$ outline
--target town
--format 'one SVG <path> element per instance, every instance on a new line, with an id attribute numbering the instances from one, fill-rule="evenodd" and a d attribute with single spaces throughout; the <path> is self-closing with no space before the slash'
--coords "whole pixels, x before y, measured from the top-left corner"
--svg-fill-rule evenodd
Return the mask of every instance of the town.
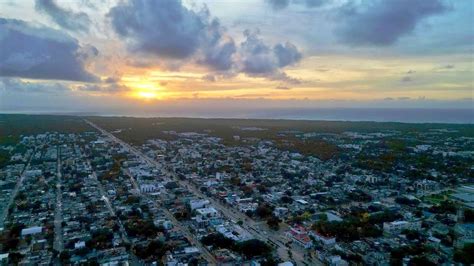
<path id="1" fill-rule="evenodd" d="M 0 265 L 74 265 L 78 264 L 121 265 L 374 265 L 432 265 L 460 263 L 474 264 L 474 136 L 458 134 L 456 129 L 434 127 L 423 131 L 400 132 L 396 130 L 348 131 L 337 133 L 307 132 L 290 129 L 277 131 L 278 139 L 248 136 L 253 132 L 261 136 L 268 128 L 234 126 L 230 142 L 214 134 L 212 128 L 198 131 L 161 130 L 159 137 L 148 138 L 139 145 L 127 141 L 120 134 L 128 128 L 113 128 L 86 117 L 82 122 L 88 128 L 82 132 L 70 133 L 54 131 L 21 135 L 19 141 L 1 144 L 0 150 L 9 157 L 1 163 L 0 175 Z M 313 156 L 304 145 L 316 141 L 334 149 L 337 154 Z M 301 149 L 287 149 L 288 145 Z"/>

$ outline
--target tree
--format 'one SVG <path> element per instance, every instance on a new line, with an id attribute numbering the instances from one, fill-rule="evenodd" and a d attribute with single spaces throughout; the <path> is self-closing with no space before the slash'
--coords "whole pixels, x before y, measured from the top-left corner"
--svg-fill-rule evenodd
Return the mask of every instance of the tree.
<path id="1" fill-rule="evenodd" d="M 417 256 L 413 258 L 410 261 L 409 265 L 418 266 L 433 266 L 438 265 L 429 260 L 424 256 Z"/>
<path id="2" fill-rule="evenodd" d="M 474 264 L 474 244 L 472 243 L 468 243 L 470 244 L 466 244 L 462 249 L 458 250 L 455 251 L 454 256 L 454 261 L 462 263 L 467 265 L 471 265 Z"/>
<path id="3" fill-rule="evenodd" d="M 451 214 L 455 214 L 457 210 L 457 206 L 456 205 L 453 201 L 445 200 L 438 204 L 440 205 L 434 206 L 429 210 L 435 213 L 441 214 L 445 214 L 449 213 Z"/>
<path id="4" fill-rule="evenodd" d="M 222 248 L 231 249 L 235 244 L 234 240 L 231 239 L 224 236 L 223 234 L 219 233 L 213 233 L 215 234 L 210 234 L 202 238 L 201 241 L 204 245 L 208 246 L 212 246 L 215 248 Z"/>
<path id="5" fill-rule="evenodd" d="M 291 197 L 287 196 L 282 196 L 280 200 L 281 202 L 285 204 L 289 204 L 293 203 L 293 199 Z"/>
<path id="6" fill-rule="evenodd" d="M 271 251 L 271 247 L 262 241 L 256 239 L 252 239 L 237 244 L 235 250 L 242 254 L 247 258 L 251 258 L 259 256 L 267 256 Z"/>
<path id="7" fill-rule="evenodd" d="M 252 187 L 248 186 L 244 186 L 241 188 L 245 196 L 248 197 L 252 195 L 253 191 Z"/>
<path id="8" fill-rule="evenodd" d="M 139 258 L 147 260 L 154 260 L 152 261 L 160 260 L 163 255 L 165 255 L 166 251 L 170 250 L 170 246 L 160 241 L 154 240 L 147 245 L 141 245 L 134 248 L 134 252 Z"/>
<path id="9" fill-rule="evenodd" d="M 469 209 L 465 209 L 464 212 L 464 218 L 465 222 L 469 223 L 473 223 L 474 221 L 474 210 Z"/>
<path id="10" fill-rule="evenodd" d="M 277 231 L 279 230 L 279 225 L 281 221 L 276 217 L 272 215 L 273 216 L 270 216 L 267 220 L 267 225 L 268 225 L 270 229 Z"/>
<path id="11" fill-rule="evenodd" d="M 271 215 L 273 210 L 273 208 L 267 204 L 261 204 L 257 207 L 256 212 L 256 214 L 261 218 L 265 218 Z"/>
<path id="12" fill-rule="evenodd" d="M 266 186 L 262 184 L 258 184 L 260 185 L 257 185 L 257 189 L 260 193 L 264 193 L 268 192 L 268 190 Z"/>

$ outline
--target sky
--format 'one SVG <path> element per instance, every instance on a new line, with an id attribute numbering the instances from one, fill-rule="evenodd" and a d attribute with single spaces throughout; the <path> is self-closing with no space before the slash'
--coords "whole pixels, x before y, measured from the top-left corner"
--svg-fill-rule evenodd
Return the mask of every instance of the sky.
<path id="1" fill-rule="evenodd" d="M 159 112 L 165 110 L 206 110 L 217 113 L 230 108 L 237 112 L 251 108 L 317 108 L 321 107 L 374 108 L 473 108 L 474 1 L 470 0 L 158 0 L 65 0 L 0 0 L 0 112 L 42 111 L 47 112 L 91 112 L 106 113 Z"/>

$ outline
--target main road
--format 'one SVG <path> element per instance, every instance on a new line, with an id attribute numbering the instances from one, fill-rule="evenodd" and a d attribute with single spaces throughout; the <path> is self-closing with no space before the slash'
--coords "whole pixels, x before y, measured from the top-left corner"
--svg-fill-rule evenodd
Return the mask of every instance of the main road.
<path id="1" fill-rule="evenodd" d="M 54 235 L 55 235 L 54 239 L 53 248 L 60 253 L 64 250 L 63 232 L 62 227 L 63 218 L 62 215 L 62 181 L 61 164 L 61 160 L 60 145 L 57 148 L 57 170 L 56 177 L 57 175 L 56 192 L 56 205 L 54 219 Z"/>
<path id="2" fill-rule="evenodd" d="M 188 240 L 192 244 L 199 248 L 203 253 L 203 255 L 207 261 L 215 265 L 218 263 L 216 259 L 187 228 L 180 223 L 169 210 L 164 207 L 159 206 L 153 199 L 148 198 L 146 194 L 142 194 L 139 187 L 137 182 L 131 173 L 126 169 L 124 169 L 124 173 L 129 177 L 133 187 L 137 192 L 139 196 L 151 203 L 157 208 L 162 210 L 165 215 L 174 225 L 177 229 L 184 233 L 184 235 Z"/>
<path id="3" fill-rule="evenodd" d="M 256 222 L 251 219 L 241 212 L 230 207 L 224 205 L 213 198 L 203 194 L 196 188 L 188 182 L 183 180 L 179 179 L 175 173 L 169 170 L 161 168 L 161 165 L 134 147 L 93 123 L 88 120 L 84 121 L 103 134 L 109 137 L 110 139 L 119 144 L 129 152 L 130 152 L 139 158 L 145 163 L 163 171 L 169 176 L 170 176 L 183 187 L 185 187 L 195 194 L 197 196 L 209 200 L 213 205 L 218 210 L 229 219 L 237 221 L 240 220 L 245 223 L 241 226 L 248 231 L 256 238 L 265 242 L 269 241 L 275 246 L 277 247 L 277 252 L 282 259 L 289 259 L 288 257 L 289 249 L 284 245 L 288 240 L 283 236 L 262 226 L 258 226 Z M 291 249 L 292 257 L 291 259 L 298 265 L 323 265 L 323 263 L 317 260 L 313 260 L 310 262 L 305 259 L 305 254 L 303 250 L 296 248 L 298 249 Z"/>

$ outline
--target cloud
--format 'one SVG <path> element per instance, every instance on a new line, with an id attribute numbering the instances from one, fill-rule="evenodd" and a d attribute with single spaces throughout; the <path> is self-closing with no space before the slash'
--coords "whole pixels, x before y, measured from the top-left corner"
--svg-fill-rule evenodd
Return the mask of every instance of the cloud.
<path id="1" fill-rule="evenodd" d="M 205 81 L 214 82 L 216 81 L 216 79 L 215 75 L 209 74 L 207 74 L 201 77 L 201 79 Z"/>
<path id="2" fill-rule="evenodd" d="M 108 15 L 111 19 L 112 25 L 117 34 L 127 39 L 130 48 L 134 51 L 148 53 L 169 58 L 177 58 L 179 59 L 188 57 L 195 53 L 199 46 L 201 39 L 205 32 L 205 23 L 199 15 L 183 6 L 180 0 L 144 1 L 146 0 L 132 0 L 121 2 L 110 10 Z"/>
<path id="3" fill-rule="evenodd" d="M 454 69 L 455 67 L 455 65 L 449 64 L 439 67 L 439 69 Z"/>
<path id="4" fill-rule="evenodd" d="M 267 0 L 266 2 L 275 10 L 279 10 L 284 9 L 289 6 L 290 0 Z"/>
<path id="5" fill-rule="evenodd" d="M 291 0 L 293 1 L 287 0 L 266 0 L 266 3 L 270 5 L 274 10 L 282 10 L 288 7 L 290 4 L 303 5 L 309 8 L 314 8 L 319 7 L 327 3 L 329 1 L 327 0 Z"/>
<path id="6" fill-rule="evenodd" d="M 205 11 L 206 30 L 203 37 L 202 52 L 202 59 L 199 60 L 200 63 L 210 66 L 212 69 L 222 71 L 228 70 L 233 67 L 233 57 L 236 51 L 236 46 L 234 40 L 229 36 L 227 36 L 225 28 L 221 26 L 219 20 L 215 18 L 211 20 L 210 12 L 206 9 Z"/>
<path id="7" fill-rule="evenodd" d="M 61 27 L 68 30 L 74 31 L 85 32 L 89 32 L 89 26 L 91 22 L 87 14 L 83 12 L 78 12 L 76 13 L 70 10 L 61 7 L 53 0 L 36 0 L 35 5 L 35 9 L 40 12 L 45 14 Z"/>
<path id="8" fill-rule="evenodd" d="M 406 101 L 411 99 L 412 98 L 405 96 L 401 96 L 403 97 L 392 98 L 394 97 L 387 97 L 382 100 L 386 101 Z"/>
<path id="9" fill-rule="evenodd" d="M 103 78 L 102 82 L 110 84 L 114 84 L 118 82 L 119 80 L 119 78 L 117 77 L 108 77 L 104 79 Z"/>
<path id="10" fill-rule="evenodd" d="M 407 83 L 408 82 L 412 82 L 413 81 L 412 77 L 408 76 L 406 76 L 402 78 L 401 81 L 402 82 Z"/>
<path id="11" fill-rule="evenodd" d="M 327 0 L 304 0 L 305 3 L 307 7 L 313 8 L 314 7 L 319 7 L 327 3 L 329 1 Z"/>
<path id="12" fill-rule="evenodd" d="M 284 44 L 277 44 L 272 47 L 266 44 L 259 36 L 259 31 L 253 32 L 247 30 L 244 32 L 245 40 L 241 43 L 239 53 L 240 56 L 241 72 L 245 73 L 251 76 L 265 76 L 277 80 L 289 80 L 287 75 L 279 70 L 280 68 L 291 65 L 293 65 L 300 61 L 302 57 L 301 53 L 297 50 L 296 46 L 288 42 Z"/>
<path id="13" fill-rule="evenodd" d="M 295 63 L 300 61 L 302 57 L 302 55 L 294 44 L 287 42 L 283 45 L 284 44 L 278 44 L 274 46 L 274 52 L 278 59 L 278 63 L 280 67 L 284 67 Z"/>
<path id="14" fill-rule="evenodd" d="M 244 32 L 245 40 L 238 46 L 217 18 L 212 17 L 209 10 L 205 6 L 198 11 L 192 10 L 184 6 L 180 0 L 147 1 L 143 0 L 131 0 L 121 2 L 110 10 L 108 14 L 115 32 L 126 39 L 128 48 L 132 51 L 147 55 L 155 56 L 160 60 L 159 64 L 166 67 L 165 61 L 187 60 L 207 67 L 218 75 L 231 76 L 241 72 L 251 76 L 266 77 L 270 79 L 286 80 L 290 82 L 298 82 L 280 71 L 280 68 L 295 64 L 301 60 L 302 56 L 297 47 L 289 42 L 272 46 L 266 44 L 258 37 L 258 33 Z"/>
<path id="15" fill-rule="evenodd" d="M 0 78 L 0 90 L 3 90 L 7 92 L 35 94 L 40 93 L 60 93 L 69 92 L 70 88 L 58 82 L 53 83 L 49 82 L 39 82 L 23 81 L 19 79 L 13 78 Z"/>
<path id="16" fill-rule="evenodd" d="M 276 87 L 275 88 L 275 89 L 280 90 L 291 90 L 291 88 L 286 86 L 280 85 Z"/>
<path id="17" fill-rule="evenodd" d="M 121 2 L 110 10 L 108 15 L 111 19 L 113 28 L 118 35 L 126 38 L 128 47 L 132 51 L 156 56 L 160 58 L 180 60 L 194 56 L 198 57 L 197 62 L 213 69 L 221 71 L 230 69 L 233 64 L 233 56 L 236 51 L 234 40 L 226 35 L 226 29 L 220 25 L 219 19 L 211 18 L 209 10 L 205 7 L 198 12 L 185 7 L 180 0 L 147 1 L 143 0 L 132 0 Z"/>
<path id="18" fill-rule="evenodd" d="M 105 84 L 86 84 L 77 86 L 76 88 L 78 91 L 89 92 L 112 93 L 116 93 L 130 91 L 130 88 L 127 87 L 123 85 L 116 83 L 107 83 Z"/>
<path id="19" fill-rule="evenodd" d="M 6 19 L 0 18 L 0 46 L 2 50 L 0 54 L 0 76 L 29 78 L 32 79 L 42 79 L 65 80 L 91 82 L 98 81 L 96 77 L 85 70 L 85 63 L 98 53 L 97 49 L 86 46 L 81 47 L 75 39 L 64 33 L 50 28 L 33 26 L 23 21 L 19 20 Z"/>
<path id="20" fill-rule="evenodd" d="M 448 8 L 439 0 L 376 0 L 372 1 L 368 1 L 357 4 L 354 2 L 349 2 L 339 9 L 340 17 L 342 21 L 338 33 L 342 41 L 351 45 L 362 45 L 385 46 L 393 44 L 398 41 L 399 38 L 412 32 L 420 21 L 430 16 L 445 12 Z"/>

